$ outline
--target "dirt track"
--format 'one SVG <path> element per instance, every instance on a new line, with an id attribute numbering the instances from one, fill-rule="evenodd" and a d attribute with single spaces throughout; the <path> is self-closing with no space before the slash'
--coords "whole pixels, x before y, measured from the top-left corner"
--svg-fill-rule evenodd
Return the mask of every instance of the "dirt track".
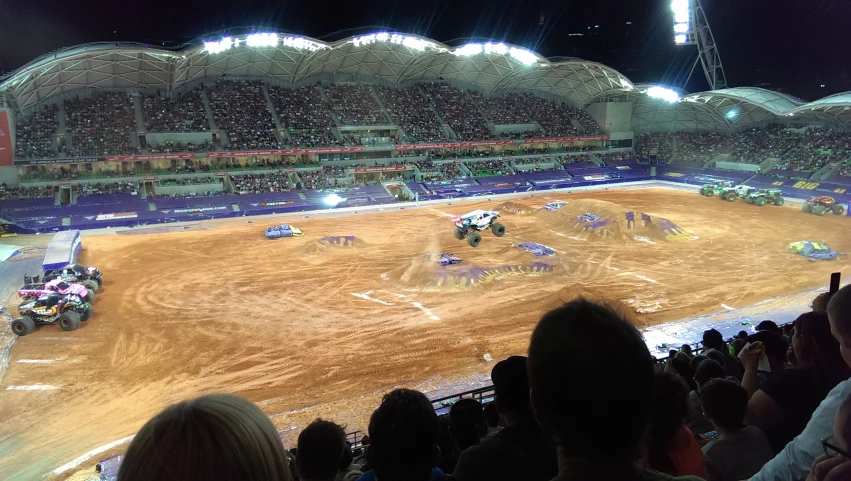
<path id="1" fill-rule="evenodd" d="M 321 415 L 361 429 L 383 392 L 396 385 L 450 384 L 490 372 L 483 353 L 496 359 L 524 352 L 533 324 L 547 308 L 578 294 L 612 297 L 636 309 L 636 322 L 650 324 L 721 310 L 721 303 L 734 307 L 826 284 L 830 272 L 849 269 L 849 258 L 813 263 L 785 251 L 786 244 L 800 240 L 824 241 L 840 252 L 851 253 L 850 218 L 807 215 L 795 207 L 754 206 L 663 189 L 540 196 L 516 202 L 535 209 L 552 200 L 600 199 L 671 220 L 699 238 L 695 240 L 609 241 L 580 240 L 550 216 L 504 213 L 508 234 L 500 239 L 487 232 L 476 250 L 453 238 L 449 216 L 454 206 L 333 218 L 280 218 L 303 229 L 307 237 L 268 241 L 262 235 L 272 219 L 247 225 L 243 219 L 221 222 L 220 228 L 163 234 L 86 236 L 81 262 L 100 267 L 106 279 L 95 305 L 95 317 L 70 334 L 48 325 L 14 344 L 9 370 L 0 387 L 0 479 L 37 478 L 89 450 L 132 434 L 151 416 L 170 403 L 204 393 L 232 392 L 259 403 L 280 429 L 300 426 Z M 525 240 L 543 243 L 560 251 L 547 271 L 528 267 L 538 259 L 508 246 Z M 423 253 L 455 252 L 465 260 L 445 271 L 421 259 Z M 316 241 L 323 236 L 356 235 L 358 245 L 346 247 Z M 38 391 L 9 391 L 7 386 L 50 385 L 57 389 Z M 460 287 L 459 272 L 479 276 L 471 288 Z M 501 202 L 483 202 L 463 205 L 463 210 L 496 208 Z M 452 283 L 431 283 L 437 272 Z M 20 360 L 49 360 L 53 363 L 27 363 Z"/>

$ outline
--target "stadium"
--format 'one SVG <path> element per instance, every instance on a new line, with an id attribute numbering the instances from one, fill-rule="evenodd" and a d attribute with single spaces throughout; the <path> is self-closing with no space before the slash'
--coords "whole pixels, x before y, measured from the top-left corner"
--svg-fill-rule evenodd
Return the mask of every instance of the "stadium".
<path id="1" fill-rule="evenodd" d="M 662 363 L 682 344 L 700 346 L 704 330 L 715 328 L 728 340 L 769 318 L 781 326 L 792 323 L 828 285 L 832 273 L 850 271 L 851 91 L 809 102 L 755 86 L 688 93 L 657 84 L 637 84 L 609 66 L 577 58 L 549 59 L 522 47 L 494 41 L 456 45 L 391 30 L 328 41 L 282 33 L 254 31 L 212 35 L 177 50 L 120 41 L 80 45 L 42 56 L 0 79 L 0 304 L 6 323 L 0 324 L 0 392 L 4 479 L 113 479 L 116 464 L 143 423 L 169 405 L 201 395 L 225 391 L 246 398 L 268 415 L 287 447 L 295 447 L 299 433 L 317 417 L 345 425 L 352 447 L 359 450 L 371 415 L 386 393 L 401 387 L 425 393 L 438 415 L 446 415 L 458 399 L 494 400 L 491 372 L 496 361 L 527 353 L 529 337 L 542 315 L 579 296 L 616 303 L 642 332 L 650 353 Z M 44 313 L 25 310 L 23 291 L 47 292 L 56 276 L 70 283 L 88 280 L 90 320 L 46 303 L 58 315 L 18 328 L 15 319 Z M 490 220 L 473 243 L 462 215 L 481 211 L 498 213 L 502 235 Z M 96 271 L 72 271 L 75 265 L 98 267 Z"/>

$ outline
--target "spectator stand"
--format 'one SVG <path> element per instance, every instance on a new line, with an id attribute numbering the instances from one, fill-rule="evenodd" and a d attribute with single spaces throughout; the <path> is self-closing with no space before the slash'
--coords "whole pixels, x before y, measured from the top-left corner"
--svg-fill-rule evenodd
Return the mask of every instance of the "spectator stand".
<path id="1" fill-rule="evenodd" d="M 464 178 L 472 174 L 469 171 L 460 161 L 452 160 L 438 160 L 424 159 L 416 163 L 418 176 L 419 180 L 435 182 Z"/>
<path id="2" fill-rule="evenodd" d="M 549 172 L 553 171 L 564 170 L 564 166 L 559 161 L 563 156 L 552 157 L 554 156 L 547 154 L 545 155 L 538 155 L 530 157 L 514 157 L 507 161 L 512 168 L 518 173 Z"/>
<path id="3" fill-rule="evenodd" d="M 156 197 L 182 197 L 203 196 L 222 195 L 228 193 L 225 188 L 222 177 L 218 177 L 200 174 L 189 174 L 178 177 L 171 177 L 160 179 L 153 184 L 153 191 Z"/>
<path id="4" fill-rule="evenodd" d="M 513 168 L 502 159 L 487 159 L 485 160 L 468 160 L 464 161 L 464 165 L 469 169 L 473 177 L 498 176 L 510 175 L 514 173 Z"/>

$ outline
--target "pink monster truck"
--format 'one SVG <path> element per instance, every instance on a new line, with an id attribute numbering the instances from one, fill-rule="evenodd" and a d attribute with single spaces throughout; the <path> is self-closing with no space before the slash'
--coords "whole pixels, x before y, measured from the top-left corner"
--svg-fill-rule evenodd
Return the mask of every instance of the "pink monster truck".
<path id="1" fill-rule="evenodd" d="M 77 295 L 90 304 L 94 302 L 95 297 L 95 293 L 81 284 L 65 282 L 60 278 L 56 278 L 45 283 L 35 283 L 26 285 L 18 291 L 18 296 L 25 300 L 30 300 L 54 293 L 62 295 L 71 294 Z"/>

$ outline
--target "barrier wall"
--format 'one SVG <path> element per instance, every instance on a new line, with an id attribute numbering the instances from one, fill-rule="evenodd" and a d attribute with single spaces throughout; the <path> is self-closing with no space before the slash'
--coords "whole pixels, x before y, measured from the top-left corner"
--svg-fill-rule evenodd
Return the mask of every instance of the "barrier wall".
<path id="1" fill-rule="evenodd" d="M 48 245 L 43 262 L 43 269 L 45 270 L 61 268 L 68 264 L 75 263 L 78 256 L 82 249 L 82 244 L 79 230 L 69 230 L 58 232 L 53 238 Z"/>

